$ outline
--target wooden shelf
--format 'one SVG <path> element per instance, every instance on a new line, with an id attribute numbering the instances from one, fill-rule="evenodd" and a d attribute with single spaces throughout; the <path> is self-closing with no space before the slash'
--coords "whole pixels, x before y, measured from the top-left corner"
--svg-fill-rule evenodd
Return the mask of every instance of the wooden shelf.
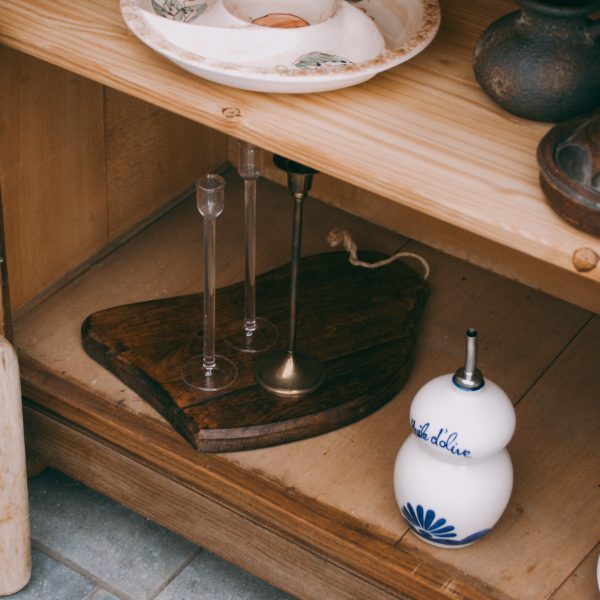
<path id="1" fill-rule="evenodd" d="M 600 317 L 432 249 L 436 247 L 528 283 L 592 311 L 600 312 L 600 269 L 578 275 L 571 265 L 572 252 L 585 245 L 599 250 L 599 241 L 568 226 L 548 208 L 537 181 L 536 146 L 549 126 L 512 117 L 490 102 L 473 80 L 470 57 L 478 35 L 488 23 L 516 7 L 508 0 L 442 0 L 443 24 L 435 42 L 417 58 L 362 85 L 337 92 L 300 96 L 251 93 L 211 84 L 186 73 L 145 47 L 123 25 L 117 0 L 0 0 L 0 50 L 6 58 L 0 89 L 4 138 L 1 169 L 12 300 L 19 311 L 14 328 L 23 377 L 29 447 L 47 462 L 267 580 L 302 598 L 520 598 L 587 598 L 594 594 L 593 568 L 600 536 L 596 470 L 600 454 L 598 427 Z M 413 375 L 400 395 L 369 418 L 330 434 L 280 447 L 222 455 L 198 454 L 142 400 L 85 355 L 79 340 L 81 322 L 92 312 L 120 304 L 192 293 L 199 290 L 200 220 L 190 203 L 180 205 L 73 280 L 73 273 L 165 205 L 194 172 L 210 168 L 227 157 L 227 135 L 246 140 L 320 169 L 314 193 L 347 213 L 308 201 L 305 217 L 305 254 L 325 251 L 325 235 L 332 225 L 350 228 L 360 247 L 390 254 L 402 244 L 430 261 L 432 294 L 424 317 Z M 407 434 L 408 407 L 416 390 L 433 376 L 454 370 L 461 361 L 464 329 L 476 325 L 483 338 L 481 364 L 486 375 L 504 387 L 517 406 L 518 428 L 510 448 L 516 475 L 513 499 L 496 529 L 482 542 L 458 552 L 429 548 L 412 537 L 395 504 L 390 478 L 395 454 Z M 260 181 L 258 271 L 267 271 L 288 261 L 292 208 L 286 189 Z M 243 277 L 240 182 L 230 179 L 226 212 L 219 221 L 219 287 Z M 72 281 L 29 311 L 41 292 L 55 291 L 68 280 Z M 427 243 L 408 242 L 389 228 Z M 177 159 L 167 170 L 162 159 L 173 154 Z"/>
<path id="2" fill-rule="evenodd" d="M 79 340 L 81 322 L 89 313 L 116 305 L 195 292 L 200 288 L 201 221 L 190 201 L 180 205 L 15 323 L 27 408 L 28 443 L 45 461 L 301 598 L 466 598 L 573 599 L 593 597 L 595 584 L 590 574 L 600 536 L 597 470 L 600 448 L 597 432 L 600 390 L 598 346 L 600 319 L 583 310 L 396 235 L 309 199 L 305 215 L 305 255 L 326 250 L 325 234 L 334 226 L 350 229 L 360 248 L 389 253 L 402 246 L 425 257 L 431 265 L 431 296 L 423 317 L 414 369 L 406 386 L 388 405 L 362 421 L 332 433 L 278 447 L 221 455 L 197 454 L 150 406 L 85 355 Z M 515 490 L 505 515 L 487 539 L 460 551 L 427 547 L 410 534 L 393 498 L 392 469 L 397 450 L 408 433 L 408 408 L 417 389 L 433 376 L 453 371 L 462 360 L 462 336 L 469 325 L 479 328 L 482 341 L 480 363 L 485 375 L 502 386 L 517 406 L 517 431 L 509 448 L 515 468 Z M 261 180 L 259 189 L 258 272 L 283 264 L 289 254 L 292 203 L 286 189 Z M 227 285 L 243 278 L 241 188 L 237 177 L 229 177 L 225 211 L 218 224 L 218 286 Z"/>
<path id="3" fill-rule="evenodd" d="M 436 238 L 445 235 L 439 228 L 432 233 L 431 220 L 418 224 L 407 210 L 453 228 L 452 239 L 438 245 L 493 268 L 504 259 L 502 248 L 511 252 L 534 261 L 531 265 L 502 271 L 590 309 L 600 311 L 600 268 L 585 274 L 575 274 L 570 260 L 575 249 L 586 246 L 598 249 L 598 239 L 567 226 L 546 204 L 537 180 L 536 146 L 549 126 L 513 117 L 495 106 L 477 87 L 471 72 L 471 56 L 477 37 L 486 25 L 515 6 L 507 0 L 442 0 L 442 27 L 434 43 L 417 58 L 362 85 L 337 92 L 300 96 L 251 93 L 211 84 L 186 73 L 149 50 L 130 33 L 122 21 L 117 0 L 30 0 L 17 3 L 0 0 L 0 42 L 239 138 L 243 138 L 317 168 L 325 173 L 383 197 L 375 212 L 361 196 L 337 199 L 346 210 L 401 229 L 400 218 L 407 220 L 406 233 L 436 245 Z"/>

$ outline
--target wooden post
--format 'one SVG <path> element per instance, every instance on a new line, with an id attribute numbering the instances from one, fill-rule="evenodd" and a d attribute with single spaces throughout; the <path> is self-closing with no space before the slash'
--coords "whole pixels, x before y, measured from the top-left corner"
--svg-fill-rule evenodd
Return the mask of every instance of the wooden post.
<path id="1" fill-rule="evenodd" d="M 11 344 L 4 338 L 0 336 L 0 596 L 12 594 L 20 590 L 28 583 L 31 573 L 30 529 L 29 524 L 26 467 L 21 394 L 18 363 L 16 353 Z"/>
<path id="2" fill-rule="evenodd" d="M 4 213 L 1 192 L 0 195 L 0 596 L 10 595 L 22 589 L 29 581 L 31 574 L 31 557 L 26 464 L 20 379 L 17 355 L 11 343 L 13 333 L 8 282 L 8 274 L 4 228 Z"/>

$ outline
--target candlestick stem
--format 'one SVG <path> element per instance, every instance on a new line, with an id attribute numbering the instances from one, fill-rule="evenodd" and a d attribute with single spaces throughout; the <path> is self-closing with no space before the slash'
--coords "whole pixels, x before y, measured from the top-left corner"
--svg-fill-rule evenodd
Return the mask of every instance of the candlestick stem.
<path id="1" fill-rule="evenodd" d="M 314 391 L 321 385 L 324 379 L 324 371 L 321 362 L 313 356 L 296 352 L 298 281 L 302 233 L 303 202 L 311 187 L 314 170 L 279 156 L 274 156 L 275 164 L 288 172 L 288 186 L 294 198 L 293 229 L 290 274 L 290 300 L 289 333 L 287 350 L 262 358 L 257 364 L 255 374 L 257 382 L 268 392 L 281 396 L 302 396 Z"/>

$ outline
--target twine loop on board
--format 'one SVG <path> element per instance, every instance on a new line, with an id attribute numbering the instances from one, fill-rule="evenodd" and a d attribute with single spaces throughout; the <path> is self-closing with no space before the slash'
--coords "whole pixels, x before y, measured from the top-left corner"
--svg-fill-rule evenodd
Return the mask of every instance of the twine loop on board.
<path id="1" fill-rule="evenodd" d="M 370 269 L 380 268 L 389 264 L 400 258 L 412 258 L 418 261 L 421 265 L 423 269 L 423 279 L 427 280 L 430 273 L 430 267 L 428 262 L 422 257 L 416 254 L 410 252 L 398 251 L 387 258 L 371 263 L 359 260 L 357 256 L 357 247 L 348 231 L 341 229 L 333 228 L 327 236 L 327 241 L 331 247 L 337 247 L 342 245 L 349 255 L 349 261 L 352 265 Z"/>

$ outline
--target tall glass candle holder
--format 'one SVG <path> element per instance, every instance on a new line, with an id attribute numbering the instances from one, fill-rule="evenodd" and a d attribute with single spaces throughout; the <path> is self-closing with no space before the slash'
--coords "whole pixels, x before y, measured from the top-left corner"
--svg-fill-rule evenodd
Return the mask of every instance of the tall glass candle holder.
<path id="1" fill-rule="evenodd" d="M 196 183 L 196 202 L 198 210 L 203 217 L 204 235 L 204 302 L 203 353 L 192 357 L 182 366 L 181 374 L 185 383 L 191 387 L 204 391 L 215 391 L 225 388 L 233 383 L 237 377 L 237 368 L 233 362 L 226 358 L 215 353 L 216 322 L 216 290 L 215 279 L 216 257 L 216 220 L 223 210 L 224 206 L 224 194 L 225 182 L 221 176 L 214 174 L 208 174 L 199 179 Z"/>
<path id="2" fill-rule="evenodd" d="M 244 352 L 254 353 L 264 351 L 275 344 L 278 334 L 276 327 L 268 320 L 256 316 L 256 190 L 257 180 L 262 172 L 262 153 L 261 149 L 249 143 L 238 140 L 238 173 L 244 180 L 245 254 L 244 319 L 232 322 L 227 331 L 225 341 L 235 349 Z"/>

